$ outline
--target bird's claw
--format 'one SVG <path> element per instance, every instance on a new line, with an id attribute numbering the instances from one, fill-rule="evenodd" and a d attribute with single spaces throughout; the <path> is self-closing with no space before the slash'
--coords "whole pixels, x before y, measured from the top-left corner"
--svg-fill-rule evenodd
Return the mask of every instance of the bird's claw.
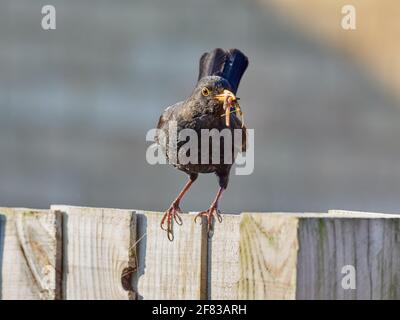
<path id="1" fill-rule="evenodd" d="M 222 217 L 221 212 L 216 206 L 211 206 L 208 210 L 200 212 L 195 216 L 194 221 L 196 223 L 198 218 L 200 217 L 200 218 L 204 216 L 207 218 L 207 232 L 209 237 L 211 237 L 213 232 L 213 223 L 212 225 L 214 215 L 216 216 L 219 223 L 223 222 L 222 221 Z M 202 224 L 202 222 L 199 223 Z"/>
<path id="2" fill-rule="evenodd" d="M 173 217 L 175 222 L 179 225 L 182 225 L 183 223 L 182 218 L 176 213 Z M 181 213 L 180 211 L 179 213 Z"/>
<path id="3" fill-rule="evenodd" d="M 170 241 L 174 241 L 173 226 L 173 220 L 179 225 L 183 224 L 182 218 L 180 217 L 178 213 L 182 213 L 182 211 L 179 206 L 180 205 L 174 204 L 165 212 L 160 224 L 161 229 L 167 232 L 167 236 Z M 166 228 L 165 226 L 166 223 Z"/>

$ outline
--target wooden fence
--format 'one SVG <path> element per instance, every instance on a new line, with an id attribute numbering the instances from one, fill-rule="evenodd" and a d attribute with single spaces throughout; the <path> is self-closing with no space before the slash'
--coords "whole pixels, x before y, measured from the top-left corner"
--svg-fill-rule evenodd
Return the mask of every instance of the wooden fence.
<path id="1" fill-rule="evenodd" d="M 222 224 L 216 223 L 214 236 L 209 240 L 204 226 L 193 223 L 194 213 L 182 215 L 183 226 L 175 226 L 175 240 L 171 243 L 160 229 L 161 213 L 132 210 L 72 207 L 55 205 L 46 210 L 0 208 L 0 299 L 400 299 L 400 215 L 338 211 L 323 213 L 243 213 L 239 215 L 225 214 Z M 344 277 L 350 277 L 353 269 L 355 278 L 352 286 L 343 285 Z"/>

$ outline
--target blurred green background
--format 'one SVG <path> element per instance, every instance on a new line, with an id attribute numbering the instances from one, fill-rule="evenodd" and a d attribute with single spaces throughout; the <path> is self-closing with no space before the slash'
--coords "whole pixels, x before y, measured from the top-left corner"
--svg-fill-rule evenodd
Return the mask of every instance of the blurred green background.
<path id="1" fill-rule="evenodd" d="M 0 206 L 48 208 L 50 204 L 57 204 L 165 210 L 186 180 L 184 174 L 167 165 L 150 166 L 145 159 L 147 130 L 155 126 L 164 108 L 188 96 L 196 82 L 199 55 L 216 47 L 228 48 L 237 47 L 248 55 L 250 64 L 238 92 L 248 127 L 255 129 L 255 172 L 249 176 L 232 176 L 220 207 L 225 212 L 256 211 L 323 211 L 338 209 L 390 212 L 400 212 L 400 44 L 399 4 L 395 1 L 349 1 L 229 0 L 217 1 L 171 0 L 130 1 L 58 0 L 47 1 L 27 0 L 2 0 L 0 4 Z M 186 212 L 207 209 L 217 189 L 217 179 L 212 175 L 202 175 L 181 206 Z M 357 10 L 357 30 L 347 31 L 340 28 L 342 4 L 353 4 Z M 57 30 L 45 31 L 41 28 L 41 7 L 47 4 L 53 4 L 57 11 Z"/>

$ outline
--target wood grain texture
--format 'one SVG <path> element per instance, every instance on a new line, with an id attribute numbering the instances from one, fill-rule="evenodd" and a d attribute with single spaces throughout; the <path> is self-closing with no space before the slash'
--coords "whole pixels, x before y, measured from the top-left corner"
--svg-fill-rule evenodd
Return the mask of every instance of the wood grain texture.
<path id="1" fill-rule="evenodd" d="M 21 209 L 14 209 L 0 208 L 0 299 L 9 300 L 21 300 L 54 299 L 59 298 L 61 274 L 61 217 L 54 213 L 43 210 Z"/>
<path id="2" fill-rule="evenodd" d="M 138 244 L 139 269 L 138 280 L 137 278 L 139 299 L 159 299 L 163 300 L 172 299 L 198 299 L 203 298 L 202 271 L 202 263 L 204 263 L 201 258 L 202 244 L 202 227 L 198 224 L 194 224 L 194 214 L 181 214 L 183 225 L 174 224 L 174 241 L 170 242 L 167 238 L 166 232 L 160 229 L 161 213 L 153 212 L 137 211 L 138 217 L 138 239 L 143 238 Z"/>
<path id="3" fill-rule="evenodd" d="M 296 299 L 400 299 L 400 221 L 398 217 L 388 215 L 384 218 L 351 218 L 352 213 L 348 213 L 348 218 L 308 218 L 300 220 L 299 229 L 299 237 L 300 247 L 298 261 L 297 284 Z M 356 289 L 343 289 L 342 280 L 346 274 L 342 274 L 342 268 L 347 265 L 354 266 L 356 274 Z"/>
<path id="4" fill-rule="evenodd" d="M 171 243 L 160 228 L 162 213 L 141 211 L 61 206 L 52 206 L 51 210 L 15 209 L 0 208 L 0 299 L 203 299 L 400 299 L 400 215 L 332 210 L 327 213 L 244 213 L 240 215 L 223 214 L 223 223 L 216 223 L 214 236 L 208 239 L 204 226 L 193 223 L 194 214 L 182 214 L 183 226 L 174 225 L 175 239 Z M 343 267 L 349 265 L 355 268 L 356 289 L 346 289 L 342 287 Z"/>
<path id="5" fill-rule="evenodd" d="M 210 291 L 210 299 L 295 299 L 295 294 L 297 250 L 298 250 L 297 233 L 298 218 L 291 216 L 282 216 L 278 214 L 258 214 L 244 213 L 240 215 L 224 215 L 222 224 L 216 223 L 214 235 L 209 241 Z"/>
<path id="6" fill-rule="evenodd" d="M 136 238 L 136 217 L 134 211 L 113 209 L 88 208 L 61 206 L 52 206 L 50 210 L 62 212 L 64 216 L 64 229 L 63 240 L 64 244 L 63 269 L 64 274 L 63 293 L 63 299 L 74 300 L 81 299 L 86 300 L 90 299 L 97 300 L 134 299 L 135 295 L 131 285 L 131 277 L 136 268 L 136 254 L 133 245 Z"/>

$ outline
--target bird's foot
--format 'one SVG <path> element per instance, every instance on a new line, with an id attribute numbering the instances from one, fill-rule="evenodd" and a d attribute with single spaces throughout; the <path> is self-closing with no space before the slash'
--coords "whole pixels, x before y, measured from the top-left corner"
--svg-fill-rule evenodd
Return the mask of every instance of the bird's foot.
<path id="1" fill-rule="evenodd" d="M 207 228 L 208 236 L 211 237 L 213 233 L 213 221 L 214 215 L 216 216 L 219 223 L 223 222 L 222 221 L 222 218 L 221 213 L 217 206 L 218 205 L 212 205 L 208 210 L 204 211 L 201 212 L 196 215 L 194 219 L 195 223 L 196 223 L 198 218 L 206 217 L 207 219 Z"/>
<path id="2" fill-rule="evenodd" d="M 178 213 L 182 213 L 182 211 L 179 206 L 179 203 L 174 202 L 171 205 L 167 210 L 164 215 L 161 221 L 160 225 L 161 229 L 167 232 L 167 236 L 170 241 L 173 241 L 174 237 L 173 232 L 173 219 L 178 225 L 182 225 L 182 220 Z"/>

